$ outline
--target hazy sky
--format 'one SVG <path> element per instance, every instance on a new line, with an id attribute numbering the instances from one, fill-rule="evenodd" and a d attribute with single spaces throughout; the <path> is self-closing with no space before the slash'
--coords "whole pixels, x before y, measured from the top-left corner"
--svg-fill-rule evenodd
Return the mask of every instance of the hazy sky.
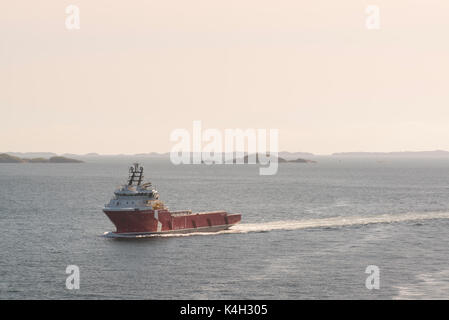
<path id="1" fill-rule="evenodd" d="M 51 151 L 59 153 L 134 153 L 170 150 L 169 133 L 176 128 L 191 129 L 193 120 L 202 120 L 204 128 L 279 128 L 280 150 L 328 153 L 343 151 L 385 151 L 449 149 L 449 2 L 440 0 L 353 0 L 337 1 L 261 0 L 67 1 L 56 0 L 27 1 L 1 1 L 0 9 L 0 151 Z M 365 26 L 367 4 L 379 5 L 381 30 L 368 30 Z M 65 9 L 71 3 L 80 8 L 80 30 L 67 30 Z"/>

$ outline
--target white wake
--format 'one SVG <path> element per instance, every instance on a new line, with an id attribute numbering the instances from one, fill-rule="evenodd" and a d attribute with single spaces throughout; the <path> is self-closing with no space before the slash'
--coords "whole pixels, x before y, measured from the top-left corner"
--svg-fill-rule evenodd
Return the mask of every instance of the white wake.
<path id="1" fill-rule="evenodd" d="M 275 230 L 292 230 L 312 228 L 340 227 L 358 225 L 363 225 L 385 223 L 392 223 L 423 220 L 438 219 L 449 219 L 449 212 L 432 212 L 428 213 L 415 213 L 393 214 L 389 214 L 367 217 L 350 216 L 346 217 L 339 217 L 303 220 L 283 221 L 279 221 L 263 223 L 245 224 L 239 224 L 224 232 L 242 233 L 255 232 L 263 232 Z"/>
<path id="2" fill-rule="evenodd" d="M 392 299 L 402 299 L 406 300 L 410 299 L 414 300 L 419 299 L 446 300 L 449 298 L 449 270 L 447 269 L 441 271 L 430 273 L 419 274 L 415 280 L 413 284 L 404 285 L 396 287 L 399 291 L 397 295 Z"/>
<path id="3" fill-rule="evenodd" d="M 438 219 L 449 219 L 449 212 L 428 212 L 426 213 L 413 213 L 387 214 L 367 217 L 353 216 L 297 220 L 288 220 L 267 222 L 255 223 L 242 223 L 234 226 L 227 230 L 216 232 L 200 232 L 184 234 L 172 234 L 150 235 L 126 236 L 127 238 L 168 237 L 183 237 L 188 236 L 211 235 L 232 234 L 258 232 L 266 232 L 278 230 L 296 230 L 314 228 L 331 228 L 351 226 L 376 224 L 385 223 L 392 223 Z M 124 237 L 111 233 L 105 233 L 104 236 L 109 237 Z"/>

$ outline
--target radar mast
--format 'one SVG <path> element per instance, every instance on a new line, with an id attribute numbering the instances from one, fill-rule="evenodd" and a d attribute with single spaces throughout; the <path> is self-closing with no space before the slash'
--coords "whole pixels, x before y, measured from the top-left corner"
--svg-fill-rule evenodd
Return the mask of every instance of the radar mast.
<path id="1" fill-rule="evenodd" d="M 128 186 L 134 185 L 133 184 L 135 181 L 137 186 L 139 186 L 143 180 L 144 176 L 143 175 L 143 167 L 139 166 L 139 164 L 138 163 L 134 163 L 132 167 L 130 167 L 129 171 Z"/>

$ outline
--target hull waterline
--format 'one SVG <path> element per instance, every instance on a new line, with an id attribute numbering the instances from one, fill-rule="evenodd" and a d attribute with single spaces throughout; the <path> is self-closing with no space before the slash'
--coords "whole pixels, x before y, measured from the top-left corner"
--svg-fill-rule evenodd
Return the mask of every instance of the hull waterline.
<path id="1" fill-rule="evenodd" d="M 159 210 L 125 211 L 113 211 L 104 209 L 104 212 L 116 227 L 115 234 L 134 235 L 145 234 L 143 235 L 156 234 L 179 233 L 206 232 L 214 232 L 227 229 L 241 221 L 241 214 L 230 214 L 224 211 L 180 214 L 166 210 L 158 211 Z"/>

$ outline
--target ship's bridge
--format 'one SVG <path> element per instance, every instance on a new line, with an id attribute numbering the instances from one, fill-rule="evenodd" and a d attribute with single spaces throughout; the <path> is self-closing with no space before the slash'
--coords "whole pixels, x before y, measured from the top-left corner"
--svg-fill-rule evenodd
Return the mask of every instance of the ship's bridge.
<path id="1" fill-rule="evenodd" d="M 114 196 L 105 207 L 109 208 L 126 209 L 133 209 L 135 210 L 140 208 L 147 209 L 161 209 L 165 207 L 161 201 L 159 201 L 159 194 L 157 190 L 153 188 L 152 183 L 147 183 L 141 184 L 143 180 L 143 167 L 139 168 L 139 164 L 134 164 L 134 167 L 130 167 L 128 181 L 126 185 L 123 185 L 114 191 Z"/>
<path id="2" fill-rule="evenodd" d="M 117 196 L 139 196 L 150 197 L 150 198 L 154 197 L 158 197 L 158 192 L 152 187 L 150 183 L 142 186 L 136 186 L 124 185 L 118 188 L 114 193 Z"/>

